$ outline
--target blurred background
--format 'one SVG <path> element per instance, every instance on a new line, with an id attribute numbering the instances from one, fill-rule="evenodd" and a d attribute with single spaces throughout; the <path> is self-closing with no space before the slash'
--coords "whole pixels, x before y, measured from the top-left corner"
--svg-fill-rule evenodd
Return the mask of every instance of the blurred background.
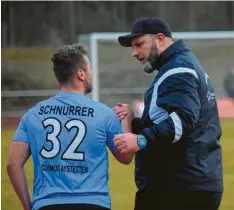
<path id="1" fill-rule="evenodd" d="M 131 50 L 119 46 L 115 38 L 110 38 L 112 33 L 129 32 L 135 20 L 143 17 L 156 16 L 161 18 L 168 22 L 173 32 L 200 32 L 209 31 L 211 36 L 220 32 L 220 37 L 207 39 L 203 37 L 191 39 L 185 38 L 185 42 L 198 58 L 207 71 L 215 87 L 223 129 L 223 135 L 222 140 L 223 144 L 225 192 L 221 210 L 234 210 L 234 202 L 232 198 L 234 191 L 234 145 L 233 141 L 234 133 L 234 43 L 234 1 L 184 2 L 152 1 L 148 2 L 126 1 L 97 2 L 93 1 L 53 1 L 39 2 L 1 1 L 1 61 L 2 127 L 2 209 L 9 210 L 18 209 L 19 203 L 10 185 L 5 170 L 5 165 L 7 157 L 7 151 L 19 119 L 25 111 L 40 101 L 53 95 L 58 91 L 58 85 L 53 75 L 52 66 L 50 59 L 54 50 L 61 45 L 81 41 L 88 45 L 90 51 L 93 51 L 92 38 L 92 33 L 108 33 L 106 39 L 96 40 L 97 48 L 95 56 L 97 60 L 95 67 L 99 74 L 97 80 L 99 84 L 99 100 L 112 107 L 119 102 L 132 104 L 137 114 L 141 115 L 143 93 L 154 77 L 156 73 L 146 75 L 141 69 L 141 64 L 131 57 Z M 111 159 L 110 170 L 110 182 L 113 204 L 113 210 L 133 209 L 135 186 L 133 178 L 133 165 L 127 167 L 121 166 Z M 31 183 L 33 177 L 32 168 L 29 163 L 26 169 L 28 178 Z M 126 177 L 121 176 L 126 172 Z"/>

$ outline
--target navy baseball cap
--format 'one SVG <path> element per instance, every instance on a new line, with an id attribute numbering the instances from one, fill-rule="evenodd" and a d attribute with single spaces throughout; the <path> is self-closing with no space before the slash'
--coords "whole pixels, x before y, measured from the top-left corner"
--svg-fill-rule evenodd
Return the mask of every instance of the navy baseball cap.
<path id="1" fill-rule="evenodd" d="M 119 44 L 125 47 L 131 47 L 131 43 L 133 38 L 135 38 L 135 37 L 147 34 L 156 34 L 161 33 L 165 35 L 167 37 L 172 37 L 172 36 L 171 32 L 167 23 L 160 19 L 156 17 L 154 18 L 143 18 L 139 20 L 136 21 L 133 26 L 132 31 L 130 34 L 123 36 L 118 37 Z"/>

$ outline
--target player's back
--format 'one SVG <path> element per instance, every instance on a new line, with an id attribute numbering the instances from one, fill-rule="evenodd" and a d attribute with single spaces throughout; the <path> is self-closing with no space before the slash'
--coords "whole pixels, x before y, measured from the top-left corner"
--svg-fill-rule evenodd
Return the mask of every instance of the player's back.
<path id="1" fill-rule="evenodd" d="M 108 116 L 112 115 L 112 110 L 103 104 L 93 101 L 83 95 L 75 93 L 64 93 L 60 92 L 54 97 L 39 103 L 25 115 L 25 120 L 27 124 L 27 128 L 28 140 L 33 159 L 34 167 L 33 207 L 33 210 L 45 205 L 64 203 L 86 203 L 99 205 L 110 208 L 110 202 L 108 186 L 108 157 L 106 145 L 113 146 L 111 140 L 109 144 L 107 140 L 111 138 L 107 132 L 107 120 Z M 117 126 L 116 133 L 121 132 L 121 128 Z"/>

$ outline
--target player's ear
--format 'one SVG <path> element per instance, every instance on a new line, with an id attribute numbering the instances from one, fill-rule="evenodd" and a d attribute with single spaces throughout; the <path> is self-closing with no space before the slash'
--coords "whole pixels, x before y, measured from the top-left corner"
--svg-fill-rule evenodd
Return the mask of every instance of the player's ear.
<path id="1" fill-rule="evenodd" d="M 85 79 L 85 73 L 83 69 L 79 69 L 76 71 L 76 75 L 79 80 L 84 81 Z"/>

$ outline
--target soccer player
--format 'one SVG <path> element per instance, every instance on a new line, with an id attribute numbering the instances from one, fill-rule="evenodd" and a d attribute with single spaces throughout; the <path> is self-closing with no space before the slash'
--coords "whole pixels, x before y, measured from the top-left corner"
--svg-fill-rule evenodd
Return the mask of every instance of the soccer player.
<path id="1" fill-rule="evenodd" d="M 105 105 L 90 99 L 84 95 L 92 91 L 92 76 L 91 65 L 87 53 L 87 48 L 83 45 L 75 44 L 61 47 L 54 53 L 52 59 L 54 73 L 62 90 L 57 95 L 41 102 L 27 112 L 22 118 L 17 130 L 10 148 L 7 169 L 11 182 L 25 210 L 104 210 L 111 209 L 111 204 L 108 186 L 108 160 L 107 145 L 117 160 L 124 164 L 129 164 L 132 159 L 132 154 L 122 155 L 115 147 L 113 141 L 115 135 L 122 132 L 121 124 L 114 111 Z M 24 171 L 24 164 L 32 154 L 34 169 L 33 195 L 31 203 L 26 178 Z"/>

